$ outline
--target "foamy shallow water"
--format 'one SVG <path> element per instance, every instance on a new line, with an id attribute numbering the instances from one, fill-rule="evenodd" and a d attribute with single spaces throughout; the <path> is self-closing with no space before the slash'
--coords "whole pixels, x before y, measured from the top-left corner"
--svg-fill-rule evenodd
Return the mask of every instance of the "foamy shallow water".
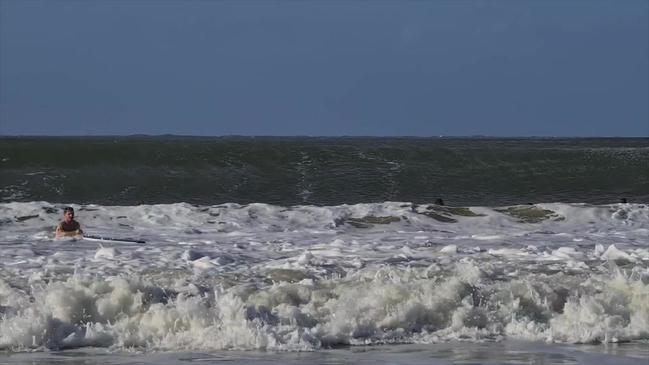
<path id="1" fill-rule="evenodd" d="M 531 206 L 454 208 L 394 202 L 323 207 L 309 206 L 281 207 L 262 204 L 205 206 L 182 204 L 122 207 L 77 205 L 77 216 L 87 233 L 117 237 L 135 237 L 148 241 L 144 244 L 51 239 L 51 232 L 60 217 L 59 207 L 45 202 L 0 204 L 0 253 L 3 259 L 0 268 L 0 347 L 14 351 L 40 351 L 102 348 L 118 357 L 122 351 L 189 353 L 232 351 L 317 351 L 316 357 L 325 355 L 329 349 L 347 345 L 385 349 L 392 343 L 455 348 L 485 344 L 495 357 L 503 345 L 525 340 L 563 353 L 566 344 L 580 344 L 573 350 L 600 353 L 603 360 L 620 355 L 599 351 L 612 343 L 643 349 L 649 339 L 649 206 L 637 204 L 594 206 L 556 203 Z M 294 355 L 281 354 L 278 363 Z"/>
<path id="2" fill-rule="evenodd" d="M 645 365 L 649 354 L 648 344 L 615 344 L 592 346 L 550 345 L 537 342 L 513 341 L 501 342 L 458 342 L 418 345 L 357 346 L 341 349 L 324 349 L 314 352 L 262 352 L 252 351 L 182 352 L 154 352 L 150 353 L 128 352 L 116 352 L 102 349 L 67 350 L 55 352 L 14 353 L 0 356 L 0 360 L 4 364 L 62 364 L 95 365 L 104 364 L 137 365 L 149 364 L 182 365 L 199 363 L 204 364 L 224 363 L 233 364 L 327 364 L 331 365 L 346 364 L 421 364 L 434 365 L 457 364 L 527 364 L 560 365 L 573 364 L 624 365 Z"/>

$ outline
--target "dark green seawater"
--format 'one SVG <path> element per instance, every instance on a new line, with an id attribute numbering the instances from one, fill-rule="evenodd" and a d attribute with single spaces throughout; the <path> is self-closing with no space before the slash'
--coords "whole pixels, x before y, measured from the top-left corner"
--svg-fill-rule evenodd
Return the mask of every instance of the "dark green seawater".
<path id="1" fill-rule="evenodd" d="M 595 204 L 614 203 L 625 197 L 630 202 L 649 202 L 649 138 L 581 139 L 403 138 L 193 137 L 0 137 L 0 199 L 4 202 L 46 201 L 64 203 L 123 205 L 183 202 L 206 205 L 233 202 L 243 204 L 257 202 L 285 205 L 311 204 L 330 205 L 393 201 L 428 203 L 442 197 L 450 205 L 497 206 L 541 202 L 581 202 Z"/>

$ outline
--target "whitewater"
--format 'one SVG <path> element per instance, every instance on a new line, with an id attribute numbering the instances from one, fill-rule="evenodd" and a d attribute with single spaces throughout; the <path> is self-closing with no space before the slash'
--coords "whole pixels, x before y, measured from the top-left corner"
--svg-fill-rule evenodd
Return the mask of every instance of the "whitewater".
<path id="1" fill-rule="evenodd" d="M 144 239 L 145 243 L 53 239 L 53 229 L 60 219 L 63 205 L 44 202 L 0 203 L 0 312 L 0 347 L 6 351 L 35 353 L 66 349 L 101 348 L 111 351 L 175 352 L 246 351 L 315 352 L 349 346 L 412 344 L 495 343 L 518 341 L 561 345 L 604 346 L 617 343 L 635 344 L 633 356 L 647 356 L 649 330 L 649 206 L 642 204 L 595 205 L 555 203 L 498 207 L 462 207 L 396 202 L 331 206 L 277 206 L 265 204 L 200 206 L 187 203 L 131 206 L 73 205 L 86 233 L 114 237 Z"/>

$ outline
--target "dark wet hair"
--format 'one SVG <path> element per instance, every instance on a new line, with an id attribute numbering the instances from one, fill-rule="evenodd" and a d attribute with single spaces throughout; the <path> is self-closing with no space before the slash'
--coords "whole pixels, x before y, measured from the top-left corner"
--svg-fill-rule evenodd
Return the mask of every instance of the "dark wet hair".
<path id="1" fill-rule="evenodd" d="M 64 213 L 69 212 L 70 212 L 74 213 L 74 209 L 72 207 L 68 206 L 64 208 L 63 211 Z"/>

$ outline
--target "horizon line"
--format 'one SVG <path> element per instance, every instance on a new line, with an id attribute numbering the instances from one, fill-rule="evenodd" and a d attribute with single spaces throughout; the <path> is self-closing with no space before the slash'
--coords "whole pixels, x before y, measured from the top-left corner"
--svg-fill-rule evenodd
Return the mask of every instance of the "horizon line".
<path id="1" fill-rule="evenodd" d="M 552 136 L 534 135 L 507 136 L 491 135 L 431 135 L 427 136 L 405 135 L 253 135 L 235 134 L 213 135 L 173 134 L 171 133 L 153 134 L 136 133 L 132 134 L 74 134 L 68 135 L 24 134 L 0 134 L 0 138 L 154 138 L 158 137 L 169 138 L 177 137 L 186 138 L 314 138 L 388 138 L 431 139 L 648 139 L 649 135 L 643 136 L 591 136 L 557 135 Z"/>

